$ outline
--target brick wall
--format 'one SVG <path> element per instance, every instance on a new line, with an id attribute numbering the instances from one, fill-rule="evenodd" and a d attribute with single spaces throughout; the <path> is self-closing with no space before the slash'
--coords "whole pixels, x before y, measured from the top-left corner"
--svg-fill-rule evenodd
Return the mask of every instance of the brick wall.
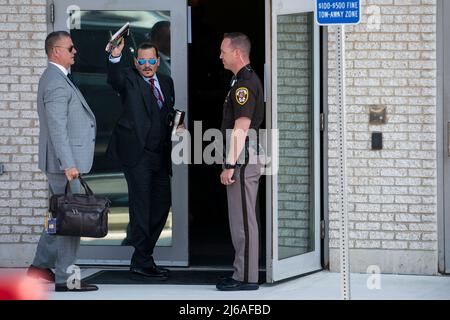
<path id="1" fill-rule="evenodd" d="M 0 163 L 5 164 L 5 173 L 0 176 L 0 266 L 15 266 L 28 264 L 34 253 L 35 244 L 42 230 L 43 218 L 47 204 L 47 186 L 45 178 L 40 172 L 37 167 L 38 119 L 36 109 L 36 96 L 39 77 L 47 64 L 44 48 L 44 41 L 47 33 L 46 14 L 46 0 L 0 0 L 0 154 Z"/>
<path id="2" fill-rule="evenodd" d="M 312 210 L 313 188 L 310 171 L 313 167 L 311 157 L 313 152 L 311 126 L 313 112 L 312 79 L 312 39 L 313 14 L 296 14 L 279 16 L 277 23 L 277 56 L 278 69 L 277 82 L 277 100 L 278 104 L 277 123 L 279 131 L 279 170 L 278 174 L 279 252 L 279 257 L 283 258 L 295 254 L 299 254 L 311 251 L 315 239 L 310 235 L 313 230 L 314 220 L 309 217 L 315 215 Z"/>
<path id="3" fill-rule="evenodd" d="M 360 26 L 347 27 L 348 105 L 348 158 L 351 265 L 352 271 L 365 271 L 368 264 L 380 265 L 382 272 L 434 274 L 437 268 L 436 188 L 436 0 L 362 0 L 364 16 Z M 40 231 L 47 204 L 47 185 L 44 176 L 37 170 L 37 145 L 38 125 L 36 109 L 36 95 L 38 79 L 47 64 L 43 46 L 47 32 L 46 17 L 46 0 L 0 0 L 0 130 L 0 163 L 5 164 L 5 173 L 0 178 L 0 266 L 23 265 L 30 263 Z M 335 89 L 334 34 L 329 28 L 329 159 L 330 265 L 332 270 L 339 269 L 338 243 L 336 118 L 334 100 Z M 381 126 L 368 125 L 368 107 L 373 104 L 387 105 L 388 123 Z M 298 185 L 302 178 L 297 166 L 287 167 L 282 183 Z M 384 133 L 384 150 L 370 151 L 370 134 L 373 130 Z M 376 23 L 379 10 L 381 22 L 378 28 L 368 28 L 368 19 Z M 285 199 L 286 208 L 293 204 L 288 193 Z M 298 238 L 305 226 L 299 226 L 299 232 L 290 239 Z M 294 139 L 286 139 L 286 148 Z M 283 227 L 291 227 L 288 219 Z M 293 86 L 284 90 L 296 90 Z M 285 244 L 290 242 L 288 235 Z"/>
<path id="4" fill-rule="evenodd" d="M 437 211 L 436 144 L 436 0 L 362 0 L 362 7 L 363 17 L 361 25 L 346 27 L 347 37 L 347 122 L 349 217 L 349 237 L 351 270 L 365 272 L 368 265 L 379 265 L 382 272 L 390 272 L 433 274 L 437 272 L 437 234 L 436 215 Z M 335 88 L 335 39 L 334 28 L 329 28 L 329 162 L 330 264 L 332 270 L 339 270 L 338 239 L 338 202 L 337 158 Z M 386 105 L 388 121 L 383 125 L 369 125 L 369 105 Z M 370 148 L 371 135 L 372 131 L 382 131 L 384 150 L 374 152 Z"/>

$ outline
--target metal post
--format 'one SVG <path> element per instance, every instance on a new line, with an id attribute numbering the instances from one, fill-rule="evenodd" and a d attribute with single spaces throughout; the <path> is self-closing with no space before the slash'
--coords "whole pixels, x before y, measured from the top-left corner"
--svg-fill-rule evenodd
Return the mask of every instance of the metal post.
<path id="1" fill-rule="evenodd" d="M 345 57 L 345 26 L 341 25 L 337 27 L 336 36 L 336 53 L 337 85 L 337 122 L 338 134 L 339 178 L 339 199 L 340 221 L 340 260 L 341 282 L 341 295 L 343 300 L 350 300 L 350 279 L 349 266 L 348 243 L 348 215 L 347 192 L 346 161 L 346 112 L 345 108 L 346 86 L 345 82 L 346 78 Z"/>

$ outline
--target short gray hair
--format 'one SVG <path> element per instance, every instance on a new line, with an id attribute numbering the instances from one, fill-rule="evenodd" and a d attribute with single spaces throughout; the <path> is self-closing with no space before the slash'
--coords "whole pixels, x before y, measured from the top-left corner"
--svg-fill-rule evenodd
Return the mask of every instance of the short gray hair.
<path id="1" fill-rule="evenodd" d="M 247 35 L 244 34 L 240 32 L 234 32 L 230 33 L 225 33 L 224 35 L 224 39 L 230 39 L 231 48 L 238 49 L 247 57 L 251 56 L 250 55 L 251 47 L 251 43 Z"/>
<path id="2" fill-rule="evenodd" d="M 60 39 L 67 37 L 71 37 L 69 33 L 65 31 L 54 31 L 56 32 L 52 32 L 46 37 L 45 44 L 45 51 L 48 57 L 50 54 L 51 50 Z"/>

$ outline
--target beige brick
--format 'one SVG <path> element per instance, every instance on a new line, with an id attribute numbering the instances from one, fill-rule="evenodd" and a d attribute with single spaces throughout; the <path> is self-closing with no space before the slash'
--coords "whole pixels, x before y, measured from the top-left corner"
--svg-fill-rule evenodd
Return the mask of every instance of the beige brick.
<path id="1" fill-rule="evenodd" d="M 348 50 L 346 65 L 350 68 L 347 73 L 347 103 L 354 111 L 347 111 L 348 150 L 347 155 L 349 190 L 349 215 L 355 222 L 354 229 L 349 225 L 351 236 L 356 239 L 350 243 L 350 248 L 373 248 L 391 250 L 436 250 L 436 149 L 436 1 L 405 0 L 401 1 L 389 0 L 362 1 L 363 5 L 376 5 L 381 11 L 381 25 L 379 30 L 370 31 L 366 28 L 367 18 L 358 26 L 348 28 L 346 45 Z M 335 103 L 335 87 L 334 69 L 329 69 L 329 118 L 328 135 L 330 140 L 329 155 L 336 158 L 329 161 L 329 179 L 337 184 L 337 153 Z M 388 124 L 381 126 L 367 126 L 367 105 L 382 104 L 388 106 Z M 369 132 L 374 131 L 383 131 L 385 139 L 383 151 L 371 152 Z M 334 54 L 334 28 L 329 29 L 329 66 L 335 69 Z M 336 210 L 340 207 L 332 203 L 340 198 L 336 192 L 330 199 L 330 210 Z M 358 220 L 366 217 L 361 213 L 368 213 L 366 221 Z M 424 242 L 421 238 L 423 232 L 427 232 Z M 368 199 L 366 205 L 363 201 L 367 195 Z"/>

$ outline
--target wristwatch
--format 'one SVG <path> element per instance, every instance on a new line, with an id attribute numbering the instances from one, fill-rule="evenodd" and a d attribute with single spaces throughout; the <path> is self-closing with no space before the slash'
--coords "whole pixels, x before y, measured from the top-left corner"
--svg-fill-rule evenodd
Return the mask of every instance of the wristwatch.
<path id="1" fill-rule="evenodd" d="M 225 169 L 234 169 L 236 168 L 236 164 L 233 165 L 229 163 L 225 163 L 224 166 Z"/>

